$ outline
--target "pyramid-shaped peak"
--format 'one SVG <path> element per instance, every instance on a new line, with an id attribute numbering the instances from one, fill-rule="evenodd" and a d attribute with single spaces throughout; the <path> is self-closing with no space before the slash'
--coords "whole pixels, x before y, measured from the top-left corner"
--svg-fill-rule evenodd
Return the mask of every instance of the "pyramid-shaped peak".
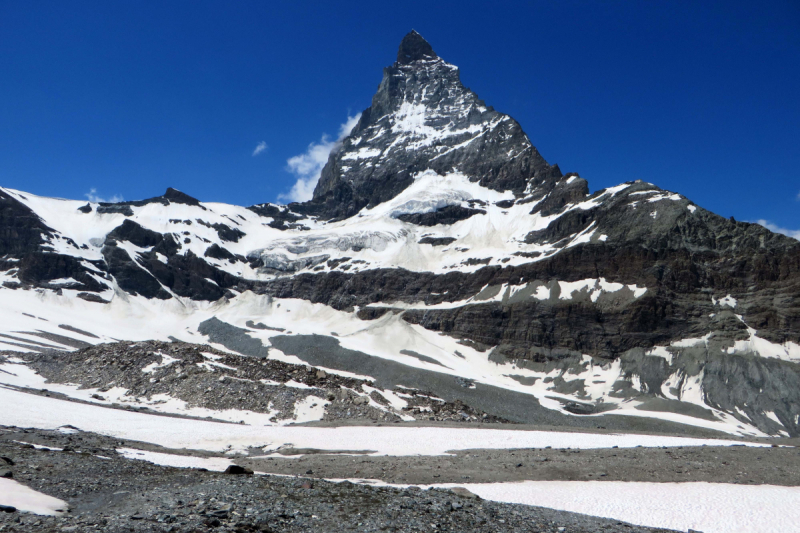
<path id="1" fill-rule="evenodd" d="M 199 205 L 199 200 L 183 192 L 171 187 L 168 187 L 163 197 L 169 200 L 174 203 L 180 203 L 190 205 Z"/>
<path id="2" fill-rule="evenodd" d="M 397 61 L 400 64 L 408 64 L 414 61 L 422 59 L 435 59 L 438 57 L 428 42 L 416 31 L 412 29 L 403 39 L 399 47 Z"/>

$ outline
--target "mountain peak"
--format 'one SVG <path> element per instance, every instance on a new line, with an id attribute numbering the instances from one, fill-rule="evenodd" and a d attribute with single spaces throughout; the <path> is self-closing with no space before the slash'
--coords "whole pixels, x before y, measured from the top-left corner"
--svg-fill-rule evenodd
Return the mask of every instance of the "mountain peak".
<path id="1" fill-rule="evenodd" d="M 190 205 L 199 205 L 199 201 L 197 199 L 190 196 L 189 195 L 171 187 L 168 187 L 163 197 L 169 200 L 174 203 L 180 203 Z"/>
<path id="2" fill-rule="evenodd" d="M 422 59 L 434 59 L 438 58 L 431 46 L 417 31 L 413 30 L 403 38 L 400 44 L 398 52 L 397 61 L 400 64 L 408 64 L 414 61 Z"/>
<path id="3" fill-rule="evenodd" d="M 459 68 L 439 59 L 428 42 L 415 30 L 404 37 L 399 49 L 397 62 L 385 69 L 383 78 L 369 108 L 364 110 L 357 125 L 332 153 L 322 171 L 311 201 L 306 205 L 291 207 L 295 212 L 335 219 L 349 218 L 365 207 L 373 207 L 395 197 L 412 184 L 416 177 L 429 170 L 443 176 L 458 172 L 487 189 L 503 192 L 509 190 L 520 196 L 535 189 L 542 193 L 548 192 L 562 175 L 557 166 L 548 164 L 532 144 L 518 123 L 510 117 L 496 111 L 460 82 Z"/>

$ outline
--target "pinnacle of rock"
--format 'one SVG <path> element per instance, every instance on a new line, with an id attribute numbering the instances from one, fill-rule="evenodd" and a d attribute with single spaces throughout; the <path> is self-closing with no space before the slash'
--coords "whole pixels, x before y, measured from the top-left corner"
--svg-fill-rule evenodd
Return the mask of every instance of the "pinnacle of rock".
<path id="1" fill-rule="evenodd" d="M 399 47 L 397 61 L 400 64 L 407 64 L 422 59 L 434 59 L 438 57 L 428 42 L 416 31 L 412 29 L 403 39 Z"/>

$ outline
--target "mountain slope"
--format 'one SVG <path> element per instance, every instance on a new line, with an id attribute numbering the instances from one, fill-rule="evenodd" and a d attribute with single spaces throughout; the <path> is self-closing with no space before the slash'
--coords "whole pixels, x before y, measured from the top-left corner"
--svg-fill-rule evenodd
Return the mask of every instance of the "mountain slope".
<path id="1" fill-rule="evenodd" d="M 402 41 L 396 62 L 387 69 L 370 107 L 338 149 L 332 153 L 310 202 L 285 206 L 261 204 L 246 208 L 197 200 L 175 189 L 144 201 L 101 204 L 46 198 L 0 188 L 0 299 L 3 303 L 0 348 L 14 350 L 71 349 L 114 340 L 176 340 L 211 343 L 247 355 L 307 363 L 370 377 L 383 389 L 411 386 L 513 421 L 576 425 L 608 425 L 626 429 L 683 424 L 742 434 L 800 435 L 800 242 L 755 225 L 724 219 L 697 206 L 684 197 L 639 180 L 589 194 L 587 181 L 548 165 L 513 118 L 493 110 L 460 83 L 457 68 L 443 61 L 415 31 Z"/>

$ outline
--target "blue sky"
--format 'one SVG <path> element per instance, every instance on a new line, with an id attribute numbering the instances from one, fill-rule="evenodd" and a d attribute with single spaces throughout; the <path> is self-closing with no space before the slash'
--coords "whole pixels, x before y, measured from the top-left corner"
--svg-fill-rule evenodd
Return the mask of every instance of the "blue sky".
<path id="1" fill-rule="evenodd" d="M 0 185 L 51 196 L 138 199 L 158 195 L 171 185 L 203 200 L 247 205 L 276 200 L 289 192 L 297 177 L 287 163 L 327 135 L 334 140 L 344 122 L 368 106 L 385 67 L 393 62 L 400 39 L 413 27 L 422 34 L 442 58 L 461 67 L 462 80 L 490 105 L 516 118 L 548 161 L 588 179 L 592 190 L 639 178 L 683 194 L 712 211 L 741 220 L 766 220 L 782 228 L 800 231 L 800 4 L 795 0 L 760 2 L 603 2 L 562 0 L 549 2 L 321 2 L 18 2 L 0 2 Z"/>

